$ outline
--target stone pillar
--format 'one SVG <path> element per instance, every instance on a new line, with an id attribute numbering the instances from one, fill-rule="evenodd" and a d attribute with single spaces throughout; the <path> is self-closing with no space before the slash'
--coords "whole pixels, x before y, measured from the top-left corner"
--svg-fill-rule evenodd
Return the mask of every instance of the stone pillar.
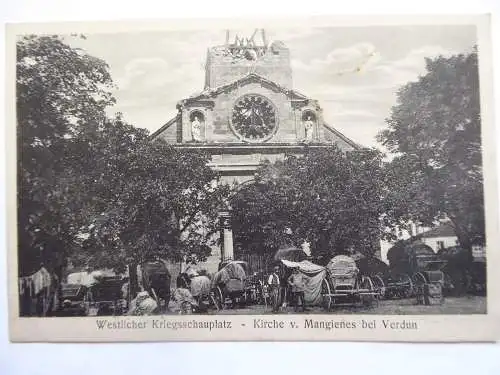
<path id="1" fill-rule="evenodd" d="M 229 211 L 224 211 L 220 213 L 220 227 L 222 243 L 221 246 L 221 262 L 228 260 L 233 260 L 234 255 L 233 248 L 233 236 L 231 224 L 231 215 Z"/>

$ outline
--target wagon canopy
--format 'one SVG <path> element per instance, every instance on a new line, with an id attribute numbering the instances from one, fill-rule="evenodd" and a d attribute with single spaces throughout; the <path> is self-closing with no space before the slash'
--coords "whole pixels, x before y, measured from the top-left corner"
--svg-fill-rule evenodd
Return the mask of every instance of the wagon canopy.
<path id="1" fill-rule="evenodd" d="M 163 261 L 150 261 L 142 264 L 141 267 L 141 275 L 143 287 L 147 289 L 153 288 L 156 289 L 156 293 L 162 293 L 159 291 L 170 290 L 171 275 L 165 262 Z"/>
<path id="2" fill-rule="evenodd" d="M 94 300 L 101 302 L 106 301 L 113 301 L 119 299 L 121 299 L 123 295 L 122 288 L 125 281 L 120 277 L 104 277 L 97 284 L 92 285 L 92 293 Z"/>
<path id="3" fill-rule="evenodd" d="M 192 278 L 191 281 L 190 290 L 193 297 L 196 297 L 209 295 L 211 288 L 211 282 L 210 280 L 207 276 L 201 275 Z"/>
<path id="4" fill-rule="evenodd" d="M 291 269 L 297 268 L 304 276 L 305 281 L 305 285 L 304 298 L 306 303 L 310 305 L 317 305 L 321 304 L 322 300 L 321 291 L 321 284 L 325 278 L 326 272 L 325 267 L 320 266 L 310 262 L 306 260 L 300 262 L 296 262 L 285 260 L 281 260 L 281 263 L 286 267 Z"/>
<path id="5" fill-rule="evenodd" d="M 332 258 L 326 267 L 332 276 L 351 277 L 355 277 L 359 271 L 354 259 L 348 256 L 344 255 L 339 255 Z"/>
<path id="6" fill-rule="evenodd" d="M 61 287 L 61 298 L 66 299 L 77 299 L 82 293 L 84 287 L 80 284 L 62 284 Z"/>
<path id="7" fill-rule="evenodd" d="M 390 263 L 391 268 L 399 273 L 413 274 L 419 271 L 436 269 L 440 269 L 445 264 L 433 250 L 430 246 L 418 241 L 413 242 L 401 241 L 395 244 L 388 252 L 387 256 Z"/>
<path id="8" fill-rule="evenodd" d="M 363 257 L 356 261 L 356 264 L 358 268 L 360 273 L 363 275 L 371 276 L 376 275 L 385 275 L 389 273 L 389 267 L 386 263 L 379 259 L 372 256 L 370 257 Z"/>
<path id="9" fill-rule="evenodd" d="M 288 247 L 286 248 L 282 248 L 277 251 L 274 257 L 274 260 L 277 261 L 285 260 L 293 262 L 301 262 L 307 259 L 307 255 L 302 249 L 295 247 Z"/>
<path id="10" fill-rule="evenodd" d="M 388 251 L 387 256 L 390 264 L 402 262 L 407 262 L 411 259 L 419 257 L 422 258 L 431 258 L 436 256 L 436 255 L 431 247 L 419 241 L 411 242 L 408 240 L 404 240 L 398 242 L 392 247 Z"/>
<path id="11" fill-rule="evenodd" d="M 212 281 L 212 285 L 216 285 L 221 283 L 223 284 L 227 283 L 230 279 L 244 281 L 247 276 L 244 267 L 240 263 L 236 262 L 231 262 L 226 265 L 219 271 L 214 274 Z"/>
<path id="12" fill-rule="evenodd" d="M 317 265 L 309 261 L 305 260 L 304 260 L 300 262 L 296 262 L 285 260 L 281 260 L 281 263 L 287 267 L 288 268 L 298 268 L 301 273 L 308 275 L 314 275 L 325 270 L 325 268 L 319 265 Z"/>

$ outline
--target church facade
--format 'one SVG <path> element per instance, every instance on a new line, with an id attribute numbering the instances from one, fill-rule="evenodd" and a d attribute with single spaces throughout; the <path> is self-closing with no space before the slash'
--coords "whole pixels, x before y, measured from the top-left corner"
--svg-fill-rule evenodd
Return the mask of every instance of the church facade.
<path id="1" fill-rule="evenodd" d="M 293 89 L 290 51 L 283 42 L 267 43 L 264 30 L 260 30 L 263 42 L 259 44 L 254 40 L 259 30 L 249 39 L 240 39 L 237 35 L 233 43 L 229 43 L 229 32 L 225 44 L 208 48 L 205 67 L 205 83 L 204 90 L 179 101 L 177 105 L 177 115 L 151 135 L 153 139 L 162 138 L 175 147 L 186 149 L 202 149 L 211 155 L 210 166 L 219 172 L 224 183 L 244 183 L 252 180 L 256 169 L 266 160 L 273 162 L 291 154 L 300 155 L 306 147 L 319 148 L 334 144 L 342 150 L 349 151 L 358 150 L 362 147 L 346 137 L 324 121 L 322 109 L 319 102 Z M 222 215 L 223 249 L 217 250 L 212 258 L 232 258 L 232 237 L 230 233 L 230 221 L 227 215 Z"/>
<path id="2" fill-rule="evenodd" d="M 235 43 L 212 47 L 208 50 L 205 67 L 205 87 L 203 91 L 181 100 L 177 104 L 178 114 L 152 135 L 153 138 L 163 138 L 176 147 L 191 149 L 204 149 L 212 155 L 211 166 L 220 172 L 226 182 L 244 182 L 251 179 L 256 168 L 265 160 L 274 161 L 288 154 L 301 154 L 306 147 L 322 147 L 333 144 L 346 151 L 359 149 L 361 147 L 340 133 L 324 121 L 322 109 L 317 101 L 302 94 L 292 88 L 292 73 L 289 50 L 281 41 L 267 45 L 263 35 L 264 43 L 258 46 L 252 38 L 243 43 L 237 37 Z"/>

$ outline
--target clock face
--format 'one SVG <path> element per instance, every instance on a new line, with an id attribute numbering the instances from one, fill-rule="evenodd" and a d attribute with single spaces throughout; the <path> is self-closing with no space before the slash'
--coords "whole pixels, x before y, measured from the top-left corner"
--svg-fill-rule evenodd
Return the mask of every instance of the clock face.
<path id="1" fill-rule="evenodd" d="M 277 123 L 276 112 L 271 102 L 267 99 L 259 95 L 249 94 L 237 100 L 232 111 L 232 125 L 237 134 L 244 140 L 250 142 L 261 142 L 270 138 L 276 129 Z"/>

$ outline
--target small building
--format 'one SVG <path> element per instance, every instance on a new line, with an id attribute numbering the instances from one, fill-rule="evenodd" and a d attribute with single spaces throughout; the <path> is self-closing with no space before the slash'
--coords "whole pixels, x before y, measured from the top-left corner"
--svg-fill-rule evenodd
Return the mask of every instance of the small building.
<path id="1" fill-rule="evenodd" d="M 436 227 L 426 231 L 416 236 L 416 237 L 420 238 L 422 242 L 432 248 L 436 254 L 439 250 L 459 245 L 459 242 L 454 229 L 450 223 L 444 223 Z"/>

